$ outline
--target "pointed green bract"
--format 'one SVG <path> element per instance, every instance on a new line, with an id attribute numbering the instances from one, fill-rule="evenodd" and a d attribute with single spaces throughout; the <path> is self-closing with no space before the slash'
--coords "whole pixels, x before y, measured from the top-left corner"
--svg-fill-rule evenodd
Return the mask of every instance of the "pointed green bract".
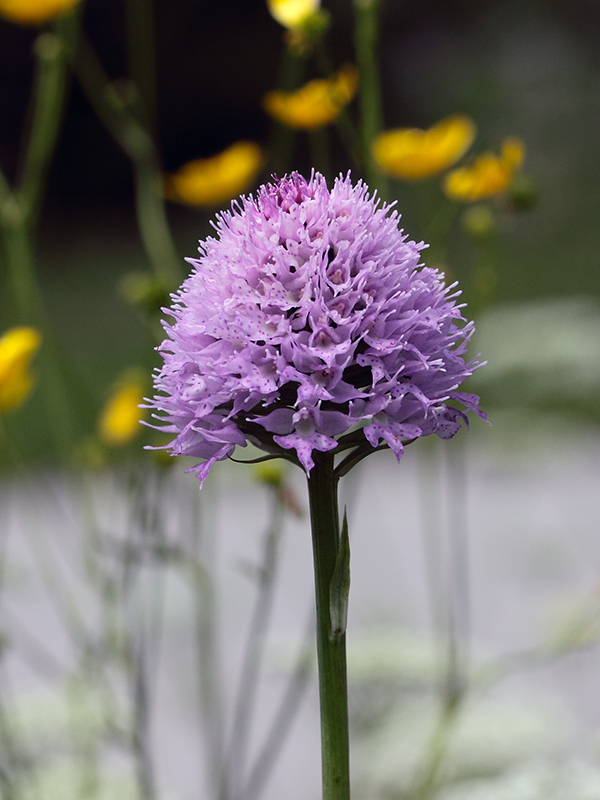
<path id="1" fill-rule="evenodd" d="M 344 509 L 344 515 L 338 552 L 330 589 L 330 605 L 331 627 L 330 638 L 333 642 L 346 633 L 349 594 L 350 586 L 350 552 L 346 509 Z"/>

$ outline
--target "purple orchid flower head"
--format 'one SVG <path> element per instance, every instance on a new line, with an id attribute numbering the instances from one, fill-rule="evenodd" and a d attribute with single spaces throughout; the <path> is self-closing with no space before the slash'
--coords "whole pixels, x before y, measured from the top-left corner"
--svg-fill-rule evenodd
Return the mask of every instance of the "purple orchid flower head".
<path id="1" fill-rule="evenodd" d="M 361 456 L 387 445 L 400 460 L 405 442 L 431 434 L 450 439 L 468 418 L 456 404 L 485 418 L 476 396 L 459 391 L 460 385 L 480 364 L 465 357 L 474 326 L 463 318 L 456 285 L 445 286 L 442 273 L 421 264 L 420 253 L 427 245 L 410 241 L 398 227 L 399 213 L 370 195 L 363 181 L 353 185 L 349 174 L 338 178 L 330 190 L 323 175 L 314 172 L 309 180 L 294 172 L 261 187 L 255 196 L 243 197 L 216 218 L 216 235 L 200 243 L 198 259 L 188 259 L 193 268 L 166 311 L 174 321 L 165 325 L 167 337 L 158 349 L 164 361 L 155 378 L 156 397 L 147 404 L 155 410 L 158 426 L 174 435 L 168 447 L 173 455 L 195 456 L 201 462 L 192 469 L 203 482 L 214 462 L 230 457 L 236 447 L 250 442 L 269 453 L 297 461 L 310 473 L 315 451 L 351 450 Z"/>

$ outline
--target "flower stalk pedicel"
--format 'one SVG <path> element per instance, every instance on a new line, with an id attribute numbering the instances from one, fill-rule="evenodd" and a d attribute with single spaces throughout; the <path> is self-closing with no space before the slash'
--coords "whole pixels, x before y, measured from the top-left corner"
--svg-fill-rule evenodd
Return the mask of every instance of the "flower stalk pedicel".
<path id="1" fill-rule="evenodd" d="M 400 460 L 406 442 L 433 433 L 444 439 L 454 436 L 467 418 L 459 406 L 483 416 L 476 396 L 458 390 L 478 365 L 465 357 L 474 324 L 463 319 L 455 285 L 446 288 L 440 273 L 419 263 L 424 244 L 410 241 L 398 227 L 399 213 L 370 196 L 364 183 L 352 184 L 350 176 L 338 178 L 330 190 L 322 175 L 314 173 L 308 181 L 295 173 L 260 188 L 256 197 L 244 197 L 216 219 L 216 236 L 201 243 L 199 259 L 189 259 L 195 269 L 173 298 L 166 339 L 159 348 L 165 362 L 155 376 L 156 396 L 150 403 L 162 429 L 172 433 L 171 454 L 192 456 L 200 460 L 192 469 L 203 483 L 215 462 L 232 456 L 234 449 L 250 442 L 271 455 L 282 457 L 303 467 L 308 477 L 316 579 L 324 799 L 344 800 L 349 796 L 345 634 L 338 624 L 332 632 L 332 598 L 335 621 L 344 617 L 348 576 L 347 541 L 340 530 L 337 496 L 338 479 L 368 454 L 388 446 Z"/>

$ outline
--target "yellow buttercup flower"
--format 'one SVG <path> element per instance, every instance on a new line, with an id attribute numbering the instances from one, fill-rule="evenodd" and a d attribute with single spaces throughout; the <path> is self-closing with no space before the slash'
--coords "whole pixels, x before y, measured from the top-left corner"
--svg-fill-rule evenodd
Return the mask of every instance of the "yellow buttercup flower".
<path id="1" fill-rule="evenodd" d="M 476 133 L 476 126 L 469 117 L 462 115 L 454 115 L 440 121 L 427 130 L 412 128 L 403 128 L 386 131 L 376 137 L 372 144 L 372 153 L 376 164 L 383 173 L 401 180 L 415 181 L 425 179 L 437 174 L 454 164 L 470 148 Z"/>
<path id="2" fill-rule="evenodd" d="M 300 27 L 314 14 L 318 11 L 320 4 L 320 0 L 267 0 L 267 5 L 270 13 L 275 20 L 288 29 L 292 29 Z"/>
<path id="3" fill-rule="evenodd" d="M 80 0 L 0 0 L 0 16 L 18 24 L 35 26 L 40 25 L 71 10 Z"/>
<path id="4" fill-rule="evenodd" d="M 137 370 L 125 374 L 121 381 L 119 381 L 104 407 L 98 420 L 98 434 L 103 442 L 112 446 L 119 446 L 127 444 L 137 436 L 141 430 L 140 420 L 143 416 L 143 412 L 139 407 L 143 400 L 146 381 Z"/>
<path id="5" fill-rule="evenodd" d="M 263 152 L 257 144 L 247 141 L 239 141 L 213 157 L 193 160 L 183 165 L 172 175 L 167 177 L 165 187 L 168 198 L 193 206 L 212 207 L 231 199 L 246 190 L 252 183 L 263 163 Z"/>
<path id="6" fill-rule="evenodd" d="M 34 384 L 34 377 L 30 370 L 31 361 L 41 344 L 41 335 L 37 329 L 23 326 L 11 328 L 0 337 L 0 413 L 18 408 L 24 401 L 29 394 Z"/>
<path id="7" fill-rule="evenodd" d="M 523 142 L 517 138 L 508 138 L 502 143 L 500 155 L 489 152 L 482 153 L 470 165 L 454 170 L 447 175 L 444 182 L 444 191 L 451 199 L 464 202 L 472 202 L 493 196 L 505 192 L 509 186 L 515 173 L 522 165 L 525 150 Z"/>
<path id="8" fill-rule="evenodd" d="M 351 101 L 356 92 L 359 78 L 357 69 L 352 65 L 346 65 L 339 70 L 336 75 L 328 79 L 316 79 L 309 82 L 294 92 L 272 91 L 266 94 L 263 100 L 264 108 L 272 118 L 291 128 L 313 130 L 326 126 L 336 119 L 345 105 Z"/>

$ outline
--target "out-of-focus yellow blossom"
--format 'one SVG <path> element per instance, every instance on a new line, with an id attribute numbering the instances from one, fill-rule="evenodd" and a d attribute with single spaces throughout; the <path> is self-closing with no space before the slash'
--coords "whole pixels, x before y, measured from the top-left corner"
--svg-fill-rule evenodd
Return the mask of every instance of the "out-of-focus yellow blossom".
<path id="1" fill-rule="evenodd" d="M 7 330 L 0 338 L 0 413 L 18 408 L 24 401 L 30 392 L 34 384 L 34 377 L 30 370 L 31 361 L 41 344 L 41 335 L 37 329 L 20 325 Z"/>
<path id="2" fill-rule="evenodd" d="M 289 29 L 301 27 L 311 16 L 317 12 L 320 6 L 320 0 L 267 0 L 267 4 L 269 11 L 273 18 L 283 26 Z"/>
<path id="3" fill-rule="evenodd" d="M 180 167 L 173 175 L 167 176 L 165 184 L 167 198 L 189 205 L 203 207 L 213 207 L 233 198 L 248 188 L 257 174 L 263 163 L 263 154 L 261 148 L 255 143 L 247 141 L 238 141 L 214 157 L 193 160 Z"/>
<path id="4" fill-rule="evenodd" d="M 489 152 L 484 152 L 475 159 L 472 164 L 452 171 L 446 177 L 444 183 L 444 191 L 451 199 L 464 202 L 473 202 L 505 192 L 508 188 L 515 173 L 523 163 L 525 149 L 522 141 L 517 138 L 508 138 L 502 143 L 500 155 Z"/>
<path id="5" fill-rule="evenodd" d="M 143 416 L 143 412 L 139 407 L 143 400 L 145 385 L 145 381 L 137 370 L 125 374 L 122 380 L 118 382 L 112 394 L 105 405 L 100 415 L 98 423 L 98 433 L 101 440 L 106 444 L 113 446 L 125 445 L 135 438 L 141 430 L 140 420 Z"/>
<path id="6" fill-rule="evenodd" d="M 18 24 L 35 26 L 40 25 L 71 10 L 80 0 L 0 0 L 0 16 Z"/>
<path id="7" fill-rule="evenodd" d="M 476 126 L 469 117 L 462 115 L 454 115 L 440 121 L 427 130 L 412 128 L 403 128 L 386 131 L 376 137 L 372 144 L 372 153 L 376 164 L 383 173 L 402 180 L 416 181 L 428 178 L 453 165 L 470 148 L 476 133 Z"/>
<path id="8" fill-rule="evenodd" d="M 290 92 L 275 90 L 266 94 L 263 100 L 264 108 L 271 117 L 291 128 L 313 130 L 326 126 L 336 119 L 345 105 L 349 103 L 356 93 L 359 77 L 357 69 L 352 65 L 345 65 L 332 78 L 312 80 L 296 91 Z"/>

